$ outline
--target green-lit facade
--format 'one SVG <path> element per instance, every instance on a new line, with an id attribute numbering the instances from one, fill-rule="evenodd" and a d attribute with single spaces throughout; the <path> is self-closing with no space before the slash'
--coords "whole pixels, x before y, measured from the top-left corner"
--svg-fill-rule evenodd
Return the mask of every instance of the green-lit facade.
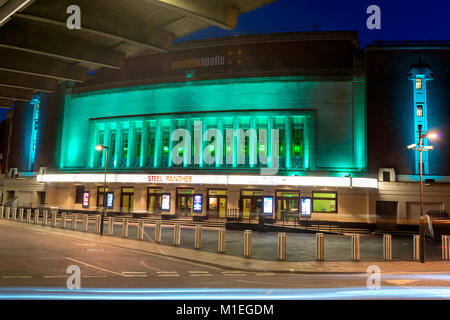
<path id="1" fill-rule="evenodd" d="M 343 172 L 364 172 L 366 166 L 365 107 L 363 97 L 363 80 L 351 81 L 311 81 L 306 77 L 292 76 L 288 77 L 268 77 L 214 80 L 129 87 L 76 94 L 66 99 L 61 147 L 60 170 L 97 170 L 104 167 L 105 160 L 95 149 L 95 145 L 102 144 L 110 147 L 108 165 L 111 170 L 207 170 L 240 169 L 257 170 L 261 167 L 274 166 L 273 160 L 266 164 L 258 160 L 260 154 L 266 151 L 270 159 L 273 143 L 271 134 L 267 134 L 267 146 L 259 140 L 259 132 L 263 129 L 267 132 L 278 129 L 279 164 L 280 172 L 287 175 L 319 171 L 327 171 L 331 174 Z M 179 141 L 171 141 L 171 132 L 182 127 L 192 134 L 192 151 L 189 160 L 182 147 L 178 149 L 179 155 L 185 158 L 182 164 L 174 164 L 171 158 L 171 151 Z M 206 147 L 212 140 L 202 141 L 199 160 L 195 163 L 195 129 L 201 138 L 209 128 L 223 132 L 223 152 Z M 235 136 L 235 148 L 227 147 L 226 129 L 241 130 L 255 129 L 257 146 L 252 145 L 253 140 L 249 135 L 241 146 Z M 206 164 L 202 159 L 206 148 L 216 159 L 215 164 Z M 245 164 L 238 163 L 239 149 L 245 156 Z M 232 157 L 233 161 L 227 161 L 226 156 Z M 196 122 L 200 124 L 200 128 L 194 128 Z"/>

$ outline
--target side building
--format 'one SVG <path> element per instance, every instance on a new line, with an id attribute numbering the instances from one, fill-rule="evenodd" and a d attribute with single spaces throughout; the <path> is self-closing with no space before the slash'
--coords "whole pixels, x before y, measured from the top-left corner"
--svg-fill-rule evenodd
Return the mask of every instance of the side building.
<path id="1" fill-rule="evenodd" d="M 418 223 L 420 215 L 420 196 L 419 192 L 420 168 L 419 152 L 406 147 L 418 143 L 418 126 L 421 125 L 423 132 L 437 132 L 437 139 L 424 139 L 425 146 L 434 146 L 432 150 L 423 153 L 422 163 L 424 187 L 424 212 L 435 211 L 448 211 L 450 207 L 450 150 L 449 146 L 450 102 L 450 41 L 435 42 L 375 42 L 365 48 L 366 64 L 368 124 L 368 171 L 371 176 L 379 175 L 378 191 L 372 196 L 371 205 L 375 223 L 380 228 L 399 228 Z"/>

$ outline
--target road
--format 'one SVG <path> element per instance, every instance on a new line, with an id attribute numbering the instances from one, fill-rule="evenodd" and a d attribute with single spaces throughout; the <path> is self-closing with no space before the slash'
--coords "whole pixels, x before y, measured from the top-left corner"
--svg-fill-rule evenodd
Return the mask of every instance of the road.
<path id="1" fill-rule="evenodd" d="M 368 275 L 328 274 L 297 274 L 233 271 L 188 261 L 81 240 L 76 240 L 39 232 L 29 232 L 25 234 L 22 230 L 6 226 L 0 226 L 0 288 L 58 288 L 65 289 L 69 275 L 65 270 L 71 265 L 79 265 L 81 272 L 81 285 L 82 289 L 95 288 L 150 288 L 154 289 L 169 288 L 208 288 L 291 289 L 308 289 L 301 292 L 315 291 L 315 294 L 334 293 L 353 288 L 366 288 Z M 396 274 L 394 275 L 382 275 L 381 289 L 402 289 L 403 296 L 406 289 L 413 290 L 424 287 L 432 287 L 443 291 L 436 291 L 430 296 L 436 298 L 450 298 L 446 289 L 450 289 L 450 274 Z M 256 290 L 252 294 L 260 292 Z"/>

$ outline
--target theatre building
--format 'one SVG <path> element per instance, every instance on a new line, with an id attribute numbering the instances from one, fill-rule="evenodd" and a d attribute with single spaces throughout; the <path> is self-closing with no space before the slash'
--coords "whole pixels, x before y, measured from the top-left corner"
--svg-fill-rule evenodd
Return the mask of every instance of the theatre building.
<path id="1" fill-rule="evenodd" d="M 368 176 L 364 60 L 364 52 L 359 50 L 357 32 L 305 32 L 241 36 L 177 43 L 175 52 L 137 56 L 129 59 L 121 70 L 101 69 L 90 75 L 88 81 L 75 85 L 69 82 L 61 83 L 57 94 L 37 94 L 30 103 L 16 103 L 8 160 L 8 173 L 1 183 L 3 202 L 17 200 L 18 206 L 32 207 L 45 206 L 69 209 L 96 211 L 102 208 L 104 194 L 108 194 L 108 211 L 157 215 L 162 213 L 179 216 L 204 215 L 224 218 L 236 208 L 245 219 L 263 211 L 275 219 L 306 219 L 340 221 L 371 222 L 371 197 L 377 192 L 378 182 L 375 176 Z M 105 163 L 107 167 L 107 190 L 104 190 Z"/>

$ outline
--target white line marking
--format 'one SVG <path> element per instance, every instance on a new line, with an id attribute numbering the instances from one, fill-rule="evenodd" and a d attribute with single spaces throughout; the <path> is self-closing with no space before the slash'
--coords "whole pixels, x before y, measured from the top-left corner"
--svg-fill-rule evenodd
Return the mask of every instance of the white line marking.
<path id="1" fill-rule="evenodd" d="M 117 272 L 106 269 L 99 267 L 91 265 L 87 263 L 83 262 L 79 260 L 74 259 L 66 257 L 66 259 L 82 264 L 90 267 L 93 268 L 107 272 L 118 275 L 122 276 L 126 276 L 122 274 Z"/>
<path id="2" fill-rule="evenodd" d="M 178 274 L 159 274 L 156 276 L 163 277 L 177 277 L 180 275 Z"/>
<path id="3" fill-rule="evenodd" d="M 68 275 L 66 276 L 42 276 L 45 278 L 67 278 L 70 276 Z"/>
<path id="4" fill-rule="evenodd" d="M 179 272 L 174 272 L 164 271 L 160 271 L 162 272 L 157 272 L 157 274 L 175 274 Z"/>
<path id="5" fill-rule="evenodd" d="M 189 274 L 193 277 L 197 277 L 206 276 L 214 276 L 211 274 Z"/>
<path id="6" fill-rule="evenodd" d="M 127 272 L 122 272 L 122 274 L 146 274 L 146 272 L 136 272 L 131 271 Z"/>
<path id="7" fill-rule="evenodd" d="M 272 273 L 257 273 L 256 276 L 273 276 L 276 274 Z"/>
<path id="8" fill-rule="evenodd" d="M 187 271 L 191 274 L 206 274 L 210 272 L 207 271 Z"/>
<path id="9" fill-rule="evenodd" d="M 30 276 L 4 276 L 1 278 L 8 279 L 29 279 L 32 277 Z"/>

